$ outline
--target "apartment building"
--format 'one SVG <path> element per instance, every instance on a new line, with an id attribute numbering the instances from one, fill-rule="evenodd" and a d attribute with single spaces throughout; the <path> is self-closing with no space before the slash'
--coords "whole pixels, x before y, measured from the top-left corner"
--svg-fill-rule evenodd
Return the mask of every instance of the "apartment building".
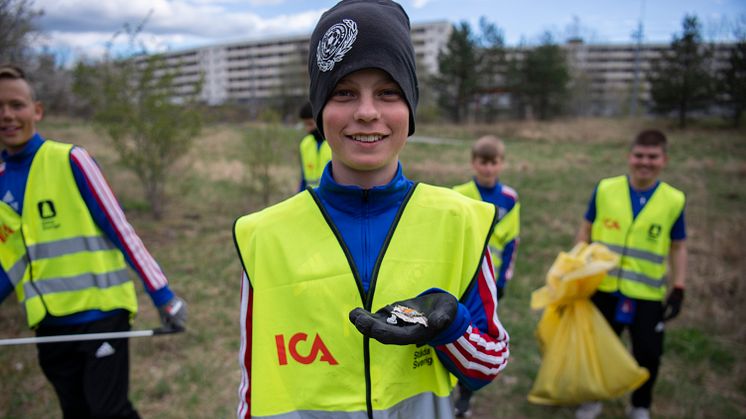
<path id="1" fill-rule="evenodd" d="M 671 49 L 669 44 L 622 44 L 586 44 L 579 40 L 570 40 L 564 46 L 573 80 L 575 90 L 586 94 L 585 113 L 593 115 L 609 115 L 628 114 L 635 106 L 639 112 L 643 112 L 651 105 L 650 86 L 647 76 L 655 60 L 659 59 L 663 53 Z M 725 43 L 706 46 L 712 49 L 711 71 L 715 73 L 725 67 L 733 45 Z M 637 102 L 633 103 L 633 97 L 637 97 Z"/>
<path id="2" fill-rule="evenodd" d="M 280 97 L 297 99 L 305 96 L 308 82 L 307 67 L 309 35 L 299 35 L 253 40 L 209 46 L 165 54 L 166 68 L 177 70 L 176 84 L 180 92 L 187 93 L 192 91 L 196 82 L 202 78 L 203 84 L 200 100 L 211 105 L 227 103 L 253 104 Z M 636 107 L 639 112 L 645 112 L 650 102 L 649 85 L 646 75 L 654 61 L 669 48 L 669 44 L 587 44 L 577 39 L 571 40 L 560 46 L 565 50 L 572 78 L 571 87 L 573 99 L 572 113 L 591 115 L 616 115 L 629 113 L 631 107 Z M 412 25 L 411 35 L 420 74 L 436 74 L 438 70 L 438 54 L 445 46 L 452 32 L 452 24 L 446 20 Z M 725 66 L 732 44 L 719 44 L 714 46 L 713 72 Z M 496 85 L 495 90 L 498 102 L 496 109 L 510 107 L 510 90 Z M 530 47 L 506 48 L 506 57 L 519 59 Z M 638 98 L 637 102 L 631 101 L 634 96 Z"/>
<path id="3" fill-rule="evenodd" d="M 175 80 L 178 91 L 185 93 L 191 92 L 195 84 L 203 77 L 203 86 L 200 98 L 203 102 L 214 105 L 230 102 L 237 103 L 254 103 L 278 96 L 293 97 L 303 97 L 306 93 L 308 80 L 307 71 L 307 62 L 310 35 L 290 36 L 238 42 L 204 47 L 164 54 L 166 68 L 176 70 L 178 74 Z M 420 72 L 433 73 L 437 71 L 437 58 L 439 52 L 447 42 L 452 30 L 452 26 L 447 20 L 412 25 L 411 35 Z"/>

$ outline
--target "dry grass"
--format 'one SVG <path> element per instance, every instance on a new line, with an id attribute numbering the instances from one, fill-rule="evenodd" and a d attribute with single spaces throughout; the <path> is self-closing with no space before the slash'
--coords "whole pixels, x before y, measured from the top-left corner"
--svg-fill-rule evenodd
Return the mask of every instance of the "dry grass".
<path id="1" fill-rule="evenodd" d="M 237 215 L 262 207 L 249 185 L 252 181 L 242 149 L 247 125 L 213 125 L 206 127 L 190 153 L 178 163 L 168 190 L 170 202 L 165 218 L 156 222 L 145 212 L 136 178 L 119 167 L 106 142 L 83 123 L 50 119 L 40 128 L 48 137 L 83 144 L 98 161 L 127 212 L 128 218 L 168 275 L 174 289 L 190 303 L 190 330 L 182 335 L 131 340 L 132 362 L 131 396 L 143 417 L 174 418 L 205 418 L 234 417 L 238 376 L 238 300 L 240 267 L 233 248 L 230 226 Z M 500 308 L 501 319 L 511 333 L 513 360 L 503 376 L 477 394 L 474 418 L 519 418 L 572 417 L 572 410 L 533 406 L 525 400 L 541 359 L 532 333 L 539 316 L 527 309 L 530 292 L 542 285 L 544 274 L 558 251 L 569 248 L 592 188 L 598 178 L 623 173 L 626 142 L 641 127 L 665 126 L 658 121 L 585 119 L 544 123 L 505 122 L 492 126 L 418 126 L 418 134 L 462 139 L 464 144 L 446 145 L 409 144 L 401 156 L 406 175 L 412 179 L 450 186 L 470 178 L 469 141 L 486 133 L 501 135 L 508 144 L 508 166 L 502 179 L 518 190 L 522 203 L 522 233 L 516 275 Z M 740 277 L 746 270 L 746 258 L 740 241 L 746 229 L 746 133 L 707 128 L 684 131 L 670 130 L 671 163 L 663 178 L 688 193 L 687 220 L 690 256 L 687 296 L 681 317 L 670 324 L 666 356 L 656 391 L 654 414 L 658 417 L 746 417 L 746 329 L 742 324 L 746 287 Z M 56 397 L 37 366 L 33 347 L 0 348 L 0 417 L 32 418 L 58 415 Z M 281 164 L 271 166 L 277 185 L 272 196 L 273 203 L 293 193 L 298 184 L 297 156 L 286 146 Z M 0 306 L 0 328 L 7 337 L 28 336 L 18 304 L 11 297 Z M 141 310 L 135 325 L 139 329 L 158 325 L 157 315 L 146 295 L 139 291 Z M 604 417 L 624 417 L 624 400 L 607 402 Z"/>

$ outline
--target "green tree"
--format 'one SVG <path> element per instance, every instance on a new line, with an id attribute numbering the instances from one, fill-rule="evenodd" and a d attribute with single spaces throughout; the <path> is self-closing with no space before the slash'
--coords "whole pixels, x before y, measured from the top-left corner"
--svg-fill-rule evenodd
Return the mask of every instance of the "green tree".
<path id="1" fill-rule="evenodd" d="M 701 26 L 696 16 L 686 15 L 682 23 L 682 34 L 674 35 L 668 51 L 664 51 L 658 59 L 652 62 L 650 70 L 647 76 L 650 86 L 650 93 L 653 104 L 653 110 L 662 114 L 667 114 L 676 111 L 680 128 L 686 127 L 687 117 L 692 111 L 705 108 L 711 102 L 713 95 L 713 77 L 709 68 L 711 55 L 711 51 L 704 45 L 701 33 Z"/>
<path id="2" fill-rule="evenodd" d="M 267 100 L 270 105 L 279 112 L 281 119 L 296 121 L 298 110 L 307 99 L 308 93 L 309 76 L 306 67 L 308 52 L 307 48 L 296 48 L 291 52 L 287 53 L 284 59 L 285 63 L 280 70 L 280 83 L 275 87 L 273 96 Z"/>
<path id="3" fill-rule="evenodd" d="M 468 115 L 468 105 L 477 89 L 478 81 L 478 64 L 479 60 L 476 39 L 468 22 L 462 22 L 453 28 L 453 30 L 444 50 L 440 53 L 438 58 L 439 74 L 433 77 L 433 88 L 437 91 L 439 107 L 450 116 L 453 121 L 457 123 L 462 122 Z"/>
<path id="4" fill-rule="evenodd" d="M 93 122 L 110 138 L 122 165 L 133 172 L 140 182 L 146 200 L 155 218 L 161 218 L 165 205 L 165 189 L 173 164 L 190 149 L 194 137 L 201 131 L 201 119 L 197 107 L 197 96 L 201 91 L 201 80 L 186 92 L 175 83 L 179 68 L 166 67 L 164 57 L 157 55 L 146 55 L 143 47 L 139 46 L 140 56 L 112 58 L 111 47 L 102 62 L 88 64 L 79 64 L 75 71 L 74 89 L 77 94 L 87 100 L 93 115 Z M 131 32 L 126 26 L 131 48 L 136 44 L 136 38 L 142 29 L 142 25 Z"/>
<path id="5" fill-rule="evenodd" d="M 30 45 L 38 34 L 37 28 L 35 24 L 35 20 L 42 15 L 42 11 L 34 9 L 32 0 L 0 0 L 0 62 L 12 62 L 18 64 L 23 65 L 28 57 Z"/>
<path id="6" fill-rule="evenodd" d="M 570 75 L 564 51 L 555 43 L 551 34 L 547 32 L 543 35 L 541 44 L 533 48 L 521 48 L 514 54 L 509 63 L 507 72 L 508 84 L 516 108 L 519 115 L 535 114 L 539 119 L 545 120 L 556 116 L 562 113 L 568 99 L 568 84 L 570 80 Z"/>
<path id="7" fill-rule="evenodd" d="M 742 18 L 740 27 L 736 29 L 735 33 L 737 40 L 730 51 L 727 62 L 727 66 L 720 71 L 718 83 L 718 88 L 722 102 L 730 112 L 730 117 L 733 123 L 734 127 L 740 127 L 741 119 L 743 114 L 746 109 L 746 14 Z"/>
<path id="8" fill-rule="evenodd" d="M 481 17 L 479 21 L 480 33 L 477 39 L 478 53 L 477 88 L 479 94 L 478 103 L 478 112 L 477 117 L 486 122 L 494 122 L 500 105 L 500 94 L 503 93 L 505 82 L 505 52 L 503 31 L 495 24 L 488 21 L 485 17 Z"/>
<path id="9" fill-rule="evenodd" d="M 284 138 L 280 116 L 277 112 L 271 109 L 264 109 L 258 117 L 260 124 L 257 128 L 247 131 L 244 137 L 244 160 L 247 164 L 248 169 L 244 183 L 248 188 L 247 192 L 260 195 L 263 208 L 271 205 L 272 193 L 280 186 L 272 172 L 272 168 L 279 164 L 282 158 L 282 147 L 285 142 L 280 139 Z"/>

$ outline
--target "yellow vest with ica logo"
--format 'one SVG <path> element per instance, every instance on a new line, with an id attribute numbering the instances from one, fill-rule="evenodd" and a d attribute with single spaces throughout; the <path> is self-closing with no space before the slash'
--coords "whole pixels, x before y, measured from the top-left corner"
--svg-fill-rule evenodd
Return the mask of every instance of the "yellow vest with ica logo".
<path id="1" fill-rule="evenodd" d="M 633 217 L 628 180 L 626 175 L 602 180 L 597 187 L 596 198 L 596 217 L 592 225 L 591 236 L 592 241 L 603 243 L 621 256 L 620 267 L 610 271 L 597 289 L 606 292 L 619 291 L 627 297 L 655 301 L 662 301 L 666 293 L 666 262 L 671 243 L 670 236 L 673 225 L 684 209 L 685 199 L 684 193 L 661 181 L 653 194 L 635 219 Z"/>
<path id="2" fill-rule="evenodd" d="M 331 159 L 331 150 L 326 140 L 324 140 L 319 147 L 314 135 L 310 134 L 302 139 L 300 145 L 300 153 L 303 175 L 307 186 L 316 187 L 319 183 L 321 177 L 325 166 Z"/>
<path id="3" fill-rule="evenodd" d="M 520 203 L 516 201 L 514 207 L 499 219 L 490 238 L 489 245 L 492 257 L 493 267 L 496 274 L 500 271 L 502 263 L 502 254 L 506 245 L 518 237 L 520 230 Z M 470 198 L 481 201 L 483 200 L 474 179 L 469 182 L 459 185 L 453 187 L 454 190 Z"/>
<path id="4" fill-rule="evenodd" d="M 4 202 L 0 204 L 0 229 L 5 232 L 5 240 L 0 240 L 0 263 L 14 285 L 16 294 L 25 311 L 29 327 L 35 328 L 46 315 L 63 316 L 94 309 L 102 310 L 125 309 L 133 313 L 138 310 L 133 282 L 129 280 L 123 255 L 94 222 L 75 182 L 69 159 L 71 145 L 46 140 L 34 156 L 27 181 L 22 211 L 20 215 Z"/>
<path id="5" fill-rule="evenodd" d="M 244 267 L 251 283 L 253 307 L 251 330 L 251 414 L 253 418 L 266 417 L 279 418 L 324 417 L 332 412 L 334 418 L 390 417 L 451 417 L 449 373 L 441 363 L 432 347 L 384 345 L 363 337 L 349 321 L 349 312 L 358 306 L 373 312 L 395 301 L 411 298 L 432 287 L 441 288 L 460 298 L 474 282 L 495 217 L 494 206 L 470 200 L 444 188 L 419 184 L 414 186 L 401 208 L 374 270 L 369 291 L 365 293 L 349 251 L 314 192 L 308 190 L 263 211 L 239 218 L 234 226 L 234 237 Z"/>

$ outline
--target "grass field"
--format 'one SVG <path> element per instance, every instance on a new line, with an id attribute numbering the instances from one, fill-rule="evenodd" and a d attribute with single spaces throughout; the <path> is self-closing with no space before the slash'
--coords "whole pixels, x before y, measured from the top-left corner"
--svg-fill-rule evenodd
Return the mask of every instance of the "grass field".
<path id="1" fill-rule="evenodd" d="M 655 121 L 590 119 L 545 123 L 504 123 L 493 126 L 418 126 L 418 134 L 462 140 L 443 145 L 408 143 L 401 157 L 408 178 L 449 186 L 469 179 L 469 144 L 480 134 L 495 133 L 506 139 L 509 164 L 501 179 L 518 190 L 522 204 L 522 232 L 515 276 L 498 311 L 511 336 L 512 361 L 501 377 L 475 395 L 475 418 L 572 418 L 573 409 L 535 406 L 525 400 L 541 360 L 533 333 L 540 314 L 529 310 L 530 293 L 544 283 L 544 274 L 559 251 L 569 249 L 594 185 L 600 178 L 624 173 L 627 142 L 639 128 L 657 126 L 669 132 L 670 162 L 663 179 L 686 192 L 689 257 L 688 287 L 682 315 L 667 325 L 666 351 L 656 389 L 653 413 L 658 418 L 746 418 L 746 304 L 746 284 L 740 278 L 746 270 L 746 254 L 741 243 L 746 229 L 746 133 L 711 126 L 679 131 Z M 169 202 L 164 220 L 156 221 L 150 217 L 134 176 L 119 167 L 105 140 L 82 122 L 53 119 L 43 122 L 40 129 L 45 136 L 84 145 L 98 161 L 133 224 L 170 279 L 173 289 L 189 301 L 189 330 L 184 335 L 131 339 L 131 398 L 144 418 L 233 418 L 237 398 L 238 368 L 239 265 L 232 242 L 231 227 L 236 216 L 262 208 L 256 171 L 246 164 L 256 160 L 249 134 L 256 128 L 236 125 L 207 125 L 187 157 L 178 162 L 168 190 Z M 37 365 L 35 348 L 31 346 L 0 347 L 0 418 L 60 417 L 56 398 Z M 282 160 L 268 167 L 273 175 L 270 200 L 275 203 L 296 191 L 298 171 L 295 149 L 300 133 L 287 128 L 272 145 Z M 3 337 L 31 336 L 13 295 L 0 306 L 0 328 Z M 135 328 L 157 327 L 157 314 L 138 281 L 141 308 Z M 623 418 L 625 401 L 621 399 L 606 403 L 604 417 Z"/>

